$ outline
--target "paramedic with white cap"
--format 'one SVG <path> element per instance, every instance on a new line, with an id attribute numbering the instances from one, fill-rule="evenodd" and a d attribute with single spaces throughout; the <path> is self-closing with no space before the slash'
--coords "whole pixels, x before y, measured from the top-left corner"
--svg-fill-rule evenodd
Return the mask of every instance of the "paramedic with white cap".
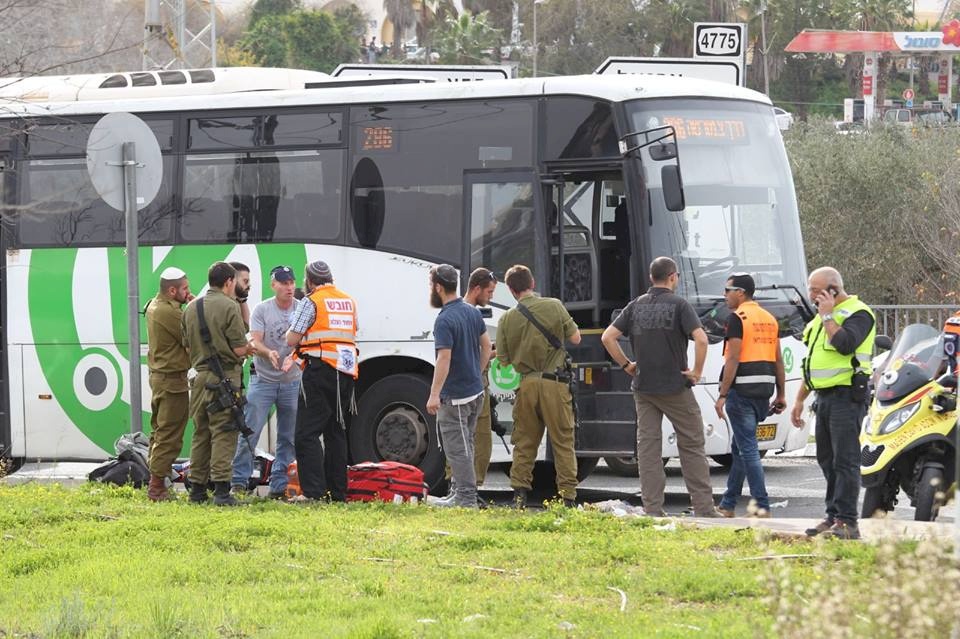
<path id="1" fill-rule="evenodd" d="M 189 395 L 187 372 L 190 367 L 190 358 L 182 344 L 181 329 L 182 305 L 193 299 L 186 273 L 178 267 L 168 267 L 161 273 L 158 293 L 148 304 L 145 310 L 148 344 L 149 382 L 152 394 L 151 407 L 151 432 L 148 464 L 151 476 L 148 488 L 148 496 L 153 502 L 169 499 L 165 479 L 170 474 L 172 465 L 181 452 L 184 433 L 189 414 Z"/>

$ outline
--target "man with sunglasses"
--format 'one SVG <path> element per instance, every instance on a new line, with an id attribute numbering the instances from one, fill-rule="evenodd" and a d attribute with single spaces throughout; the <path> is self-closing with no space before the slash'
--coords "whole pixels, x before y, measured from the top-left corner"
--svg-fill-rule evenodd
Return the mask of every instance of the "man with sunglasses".
<path id="1" fill-rule="evenodd" d="M 720 517 L 714 503 L 705 448 L 704 425 L 692 386 L 700 381 L 707 352 L 708 340 L 695 310 L 687 300 L 674 293 L 679 279 L 677 264 L 670 257 L 657 257 L 650 265 L 651 286 L 647 293 L 632 301 L 603 333 L 601 340 L 613 360 L 631 376 L 637 415 L 637 454 L 643 506 L 648 515 L 665 516 L 663 505 L 666 479 L 662 461 L 662 420 L 665 415 L 673 425 L 682 471 L 696 517 Z M 635 361 L 629 361 L 618 342 L 623 334 L 630 338 Z M 690 339 L 695 342 L 695 361 L 692 369 L 688 367 L 687 348 Z"/>
<path id="2" fill-rule="evenodd" d="M 734 517 L 736 504 L 746 478 L 755 509 L 748 514 L 758 517 L 770 517 L 770 507 L 756 436 L 757 427 L 770 413 L 780 413 L 786 408 L 785 393 L 785 374 L 779 342 L 779 328 L 776 318 L 754 301 L 755 283 L 751 275 L 744 273 L 735 273 L 728 278 L 724 291 L 726 305 L 732 312 L 727 322 L 724 346 L 724 367 L 722 371 L 715 408 L 719 419 L 725 419 L 724 410 L 733 435 L 731 446 L 733 462 L 728 476 L 727 487 L 718 509 L 724 517 Z M 768 403 L 775 389 L 776 397 L 772 405 Z"/>
<path id="3" fill-rule="evenodd" d="M 276 295 L 256 305 L 250 317 L 250 332 L 255 353 L 245 409 L 246 422 L 253 432 L 247 443 L 240 434 L 234 458 L 232 483 L 234 492 L 243 492 L 247 490 L 253 467 L 251 448 L 255 446 L 267 421 L 271 407 L 276 407 L 277 421 L 276 456 L 270 475 L 269 497 L 280 499 L 284 496 L 287 484 L 287 467 L 294 458 L 294 439 L 301 372 L 299 366 L 294 365 L 292 355 L 293 347 L 287 344 L 286 333 L 291 324 L 296 305 L 294 295 L 296 285 L 294 272 L 290 266 L 276 266 L 271 271 L 271 287 Z"/>

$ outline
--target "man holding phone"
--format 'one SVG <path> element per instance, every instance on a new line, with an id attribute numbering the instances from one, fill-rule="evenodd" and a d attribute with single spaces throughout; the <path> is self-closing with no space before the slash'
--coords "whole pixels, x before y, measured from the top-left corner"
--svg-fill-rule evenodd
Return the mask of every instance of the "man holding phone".
<path id="1" fill-rule="evenodd" d="M 872 371 L 871 361 L 876 325 L 873 311 L 855 296 L 846 294 L 840 273 L 832 267 L 821 267 L 811 273 L 808 280 L 809 297 L 817 307 L 819 313 L 805 327 L 803 339 L 808 351 L 803 363 L 804 384 L 800 388 L 790 416 L 795 427 L 803 427 L 802 413 L 804 401 L 812 390 L 817 392 L 815 437 L 817 445 L 817 459 L 827 483 L 825 519 L 805 532 L 810 536 L 823 535 L 846 539 L 859 539 L 857 506 L 860 484 L 860 456 L 859 433 L 867 408 L 867 381 Z"/>
<path id="2" fill-rule="evenodd" d="M 724 347 L 724 361 L 715 408 L 719 418 L 728 420 L 733 436 L 731 446 L 733 462 L 728 477 L 726 490 L 718 510 L 724 517 L 734 517 L 737 500 L 742 492 L 743 482 L 747 480 L 755 508 L 751 515 L 759 517 L 770 517 L 770 508 L 758 446 L 756 432 L 760 423 L 771 413 L 781 413 L 786 408 L 785 393 L 785 374 L 779 342 L 779 328 L 776 318 L 754 301 L 755 283 L 751 275 L 744 273 L 734 273 L 726 282 L 724 293 L 726 305 L 732 312 L 727 323 Z M 775 389 L 777 394 L 772 405 L 768 403 Z"/>

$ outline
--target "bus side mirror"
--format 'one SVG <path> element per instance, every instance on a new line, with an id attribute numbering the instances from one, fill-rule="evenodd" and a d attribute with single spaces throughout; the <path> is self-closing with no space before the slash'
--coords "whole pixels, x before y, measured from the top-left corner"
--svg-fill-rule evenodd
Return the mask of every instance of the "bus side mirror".
<path id="1" fill-rule="evenodd" d="M 661 142 L 650 147 L 649 151 L 651 159 L 658 161 L 672 160 L 677 158 L 677 147 L 675 143 L 671 142 Z"/>
<path id="2" fill-rule="evenodd" d="M 890 337 L 885 335 L 875 335 L 875 346 L 880 350 L 890 350 L 892 347 L 892 341 Z"/>
<path id="3" fill-rule="evenodd" d="M 661 168 L 661 183 L 664 202 L 667 210 L 677 212 L 685 210 L 685 203 L 679 166 L 675 165 L 668 165 Z"/>

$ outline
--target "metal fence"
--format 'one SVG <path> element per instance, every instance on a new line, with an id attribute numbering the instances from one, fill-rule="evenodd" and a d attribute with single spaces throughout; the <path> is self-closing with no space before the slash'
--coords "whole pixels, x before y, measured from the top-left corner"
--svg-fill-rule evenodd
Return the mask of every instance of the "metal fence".
<path id="1" fill-rule="evenodd" d="M 957 306 L 943 305 L 871 305 L 877 317 L 877 334 L 883 334 L 895 339 L 903 328 L 914 323 L 926 323 L 938 329 L 942 328 L 945 321 L 948 317 L 958 310 Z"/>

